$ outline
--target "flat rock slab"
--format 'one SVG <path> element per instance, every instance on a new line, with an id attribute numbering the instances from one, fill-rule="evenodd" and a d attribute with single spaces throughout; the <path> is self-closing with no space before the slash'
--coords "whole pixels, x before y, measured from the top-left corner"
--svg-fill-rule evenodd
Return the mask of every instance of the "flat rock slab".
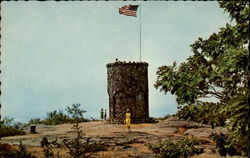
<path id="1" fill-rule="evenodd" d="M 179 120 L 180 121 L 165 121 L 161 123 L 160 123 L 156 125 L 160 128 L 173 127 L 186 127 L 189 123 L 187 121 L 183 121 Z"/>
<path id="2" fill-rule="evenodd" d="M 137 158 L 155 158 L 154 154 L 129 154 L 130 157 Z"/>
<path id="3" fill-rule="evenodd" d="M 191 128 L 209 127 L 211 126 L 209 125 L 205 125 L 198 123 L 190 121 L 183 120 L 178 118 L 179 117 L 173 116 L 165 120 L 164 121 L 157 124 L 155 125 L 160 128 L 175 127 Z"/>
<path id="4" fill-rule="evenodd" d="M 209 137 L 211 133 L 226 133 L 226 129 L 216 127 L 214 130 L 207 125 L 203 125 L 202 127 L 197 123 L 180 120 L 175 117 L 171 117 L 161 122 L 154 124 L 131 124 L 131 133 L 127 133 L 124 125 L 116 124 L 108 124 L 104 122 L 98 121 L 79 123 L 85 133 L 84 138 L 91 138 L 90 141 L 97 142 L 102 144 L 107 147 L 112 151 L 120 153 L 126 153 L 127 157 L 142 158 L 150 158 L 155 156 L 151 154 L 144 153 L 145 148 L 148 150 L 146 147 L 140 145 L 147 144 L 152 144 L 172 138 L 175 140 L 179 140 L 185 135 L 190 135 L 201 138 L 201 140 L 207 140 L 202 143 L 203 147 L 205 148 L 205 152 L 209 154 L 214 152 L 215 144 L 210 144 Z M 57 139 L 59 143 L 62 143 L 62 140 L 71 138 L 71 139 L 75 137 L 75 132 L 72 132 L 72 124 L 64 124 L 60 125 L 53 126 L 41 125 L 37 125 L 38 134 L 30 134 L 19 136 L 3 137 L 0 142 L 3 142 L 20 145 L 19 144 L 20 139 L 24 145 L 36 147 L 40 146 L 40 143 L 43 137 L 47 137 L 49 141 Z M 135 147 L 131 147 L 131 144 L 141 144 Z"/>
<path id="5" fill-rule="evenodd" d="M 160 123 L 156 124 L 156 126 L 160 127 L 158 128 L 173 127 L 185 127 L 190 123 L 187 121 L 181 120 L 176 117 L 171 117 L 167 119 Z"/>
<path id="6" fill-rule="evenodd" d="M 215 134 L 224 133 L 224 134 L 228 131 L 224 128 L 214 128 L 216 129 L 208 128 L 192 128 L 194 129 L 189 129 L 184 132 L 184 135 L 191 135 L 197 137 L 202 137 L 209 138 L 212 133 L 217 133 Z"/>
<path id="7" fill-rule="evenodd" d="M 156 129 L 155 132 L 166 133 L 177 133 L 178 131 L 178 129 L 174 127 L 170 127 L 166 128 Z"/>

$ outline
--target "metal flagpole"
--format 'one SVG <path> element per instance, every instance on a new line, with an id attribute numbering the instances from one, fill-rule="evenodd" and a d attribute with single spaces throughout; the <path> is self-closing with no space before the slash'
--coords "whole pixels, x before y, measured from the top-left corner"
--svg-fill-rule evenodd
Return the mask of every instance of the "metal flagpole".
<path id="1" fill-rule="evenodd" d="M 141 3 L 139 4 L 140 10 L 140 62 L 141 60 Z"/>

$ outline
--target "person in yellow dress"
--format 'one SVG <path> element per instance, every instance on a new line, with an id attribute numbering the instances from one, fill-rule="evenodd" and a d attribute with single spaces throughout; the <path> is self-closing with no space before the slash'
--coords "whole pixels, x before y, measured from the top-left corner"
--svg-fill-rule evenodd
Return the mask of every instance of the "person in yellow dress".
<path id="1" fill-rule="evenodd" d="M 131 121 L 131 114 L 129 109 L 128 108 L 125 114 L 125 120 L 124 120 L 126 128 L 127 128 L 128 133 L 132 132 L 131 131 L 131 125 L 130 127 Z"/>

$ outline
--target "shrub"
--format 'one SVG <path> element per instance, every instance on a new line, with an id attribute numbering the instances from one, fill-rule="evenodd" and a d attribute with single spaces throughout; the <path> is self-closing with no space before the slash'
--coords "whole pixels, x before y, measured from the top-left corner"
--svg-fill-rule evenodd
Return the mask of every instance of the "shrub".
<path id="1" fill-rule="evenodd" d="M 33 118 L 35 119 L 30 119 L 28 123 L 27 122 L 27 126 L 33 124 L 43 124 L 43 121 L 39 118 Z"/>
<path id="2" fill-rule="evenodd" d="M 19 148 L 17 149 L 15 148 L 10 145 L 5 143 L 3 144 L 0 143 L 0 158 L 37 158 L 36 156 L 26 150 L 25 146 L 20 141 Z"/>
<path id="3" fill-rule="evenodd" d="M 24 135 L 25 133 L 25 132 L 17 127 L 13 127 L 11 126 L 9 127 L 1 127 L 0 133 L 0 137 L 12 136 L 17 135 Z"/>
<path id="4" fill-rule="evenodd" d="M 51 112 L 49 112 L 47 113 L 47 117 L 44 121 L 44 124 L 50 125 L 54 125 L 66 123 L 71 123 L 72 121 L 72 119 L 70 117 L 63 113 L 63 111 L 61 110 L 57 111 L 55 110 Z"/>
<path id="5" fill-rule="evenodd" d="M 94 142 L 92 142 L 90 138 L 83 139 L 83 137 L 77 137 L 74 139 L 70 139 L 72 140 L 66 139 L 63 140 L 63 141 L 65 145 L 69 150 L 69 153 L 71 157 L 76 158 L 86 158 L 90 157 L 91 153 L 98 152 L 98 151 L 102 151 L 106 150 L 106 147 L 102 144 Z"/>
<path id="6" fill-rule="evenodd" d="M 186 158 L 193 155 L 203 153 L 203 148 L 201 148 L 199 147 L 200 141 L 194 138 L 183 138 L 178 141 L 175 142 L 173 139 L 170 138 L 165 141 L 154 144 L 150 144 L 148 145 L 149 149 L 153 151 L 154 155 L 155 153 L 158 158 Z"/>
<path id="7" fill-rule="evenodd" d="M 58 142 L 57 144 L 57 139 L 50 142 L 48 141 L 47 137 L 43 137 L 42 141 L 41 142 L 41 147 L 43 148 L 44 156 L 46 158 L 51 158 L 55 157 L 55 154 L 53 152 L 53 148 L 58 147 L 56 148 L 60 148 L 61 146 Z M 59 158 L 60 157 L 59 154 L 59 150 L 57 153 L 57 157 Z"/>
<path id="8" fill-rule="evenodd" d="M 9 118 L 5 117 L 1 122 L 0 120 L 0 129 L 1 127 L 0 133 L 0 137 L 12 136 L 17 135 L 24 135 L 25 133 L 20 127 L 21 124 L 16 123 L 16 124 L 13 123 L 14 119 L 13 118 Z M 15 124 L 13 125 L 10 124 Z"/>
<path id="9" fill-rule="evenodd" d="M 41 124 L 52 125 L 56 125 L 66 123 L 73 123 L 75 122 L 75 118 L 69 117 L 68 115 L 64 114 L 65 113 L 61 110 L 55 110 L 47 113 L 47 118 L 43 119 L 45 120 L 38 119 L 40 118 L 31 119 L 28 123 L 27 125 L 36 124 Z M 79 120 L 79 122 L 85 122 L 90 121 L 90 120 L 83 117 L 80 117 Z"/>
<path id="10" fill-rule="evenodd" d="M 1 121 L 0 119 L 0 124 L 2 127 L 7 126 L 11 126 L 13 124 L 14 120 L 13 118 L 4 117 Z"/>

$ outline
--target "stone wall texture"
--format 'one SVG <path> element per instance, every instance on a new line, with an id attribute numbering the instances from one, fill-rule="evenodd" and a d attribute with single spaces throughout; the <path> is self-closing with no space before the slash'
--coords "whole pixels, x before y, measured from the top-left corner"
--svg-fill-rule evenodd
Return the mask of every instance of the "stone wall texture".
<path id="1" fill-rule="evenodd" d="M 131 119 L 132 123 L 140 123 L 149 121 L 148 88 L 148 63 L 142 62 L 122 62 L 118 61 L 116 62 L 107 64 L 107 78 L 108 84 L 109 106 L 109 117 L 110 117 L 109 121 L 112 123 L 124 123 L 125 115 L 127 109 L 130 109 L 131 115 Z"/>

